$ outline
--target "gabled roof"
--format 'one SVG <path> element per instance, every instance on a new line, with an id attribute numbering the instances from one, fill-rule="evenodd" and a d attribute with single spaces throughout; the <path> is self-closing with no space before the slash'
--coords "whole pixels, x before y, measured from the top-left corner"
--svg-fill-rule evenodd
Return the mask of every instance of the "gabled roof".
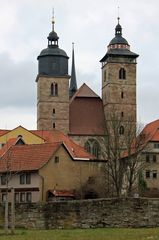
<path id="1" fill-rule="evenodd" d="M 18 144 L 19 141 L 21 141 L 25 144 L 23 139 L 22 139 L 19 137 L 15 138 L 13 138 L 9 139 L 5 145 L 1 147 L 3 148 L 0 149 L 0 157 L 1 157 L 9 150 L 11 146 Z"/>
<path id="2" fill-rule="evenodd" d="M 17 145 L 10 147 L 10 148 L 0 160 L 0 172 L 6 172 L 7 170 L 15 172 L 24 171 L 30 171 L 37 170 L 44 166 L 49 160 L 61 145 L 61 143 L 54 143 L 50 144 L 21 145 Z"/>
<path id="3" fill-rule="evenodd" d="M 36 144 L 24 145 L 19 145 L 11 146 L 7 152 L 1 157 L 0 162 L 0 172 L 4 172 L 8 170 L 15 172 L 18 171 L 34 171 L 39 169 L 45 165 L 61 146 L 63 146 L 74 160 L 88 160 L 93 159 L 92 155 L 86 152 L 85 152 L 83 148 L 75 144 L 71 143 L 71 142 L 66 144 L 61 142 L 55 142 L 51 143 Z M 8 165 L 9 169 L 6 169 Z"/>
<path id="4" fill-rule="evenodd" d="M 69 137 L 65 135 L 61 132 L 57 130 L 34 130 L 30 131 L 41 137 L 48 143 L 64 142 L 65 146 L 72 157 L 72 158 L 80 160 L 87 160 L 94 159 L 96 158 L 92 155 L 88 153 L 84 150 L 84 148 L 72 141 Z"/>
<path id="5" fill-rule="evenodd" d="M 76 92 L 71 99 L 70 104 L 72 102 L 74 98 L 79 97 L 94 97 L 92 98 L 96 97 L 94 98 L 99 98 L 99 97 L 92 89 L 88 87 L 89 86 L 84 83 Z"/>
<path id="6" fill-rule="evenodd" d="M 22 132 L 26 134 L 30 137 L 30 139 L 33 137 L 37 139 L 38 139 L 38 141 L 44 142 L 44 139 L 43 139 L 34 133 L 33 133 L 27 129 L 20 125 L 19 126 L 11 130 L 0 130 L 0 137 L 3 136 L 5 136 L 7 134 L 6 141 L 7 140 L 8 140 L 7 138 L 9 138 L 9 136 L 13 136 L 12 138 L 16 137 L 14 138 L 18 137 L 17 134 L 18 133 L 20 132 L 21 135 L 21 131 Z M 31 137 L 28 135 L 32 135 Z M 29 145 L 29 142 L 25 142 L 28 143 Z"/>

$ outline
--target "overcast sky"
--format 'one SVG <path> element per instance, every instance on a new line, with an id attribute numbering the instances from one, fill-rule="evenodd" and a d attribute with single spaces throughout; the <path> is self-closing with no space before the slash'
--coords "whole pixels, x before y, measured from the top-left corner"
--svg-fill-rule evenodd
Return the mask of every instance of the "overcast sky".
<path id="1" fill-rule="evenodd" d="M 52 7 L 55 7 L 55 29 L 59 36 L 59 47 L 65 50 L 70 58 L 69 63 L 71 67 L 72 42 L 75 42 L 75 53 L 76 75 L 78 83 L 78 88 L 84 82 L 94 90 L 97 94 L 101 95 L 101 67 L 99 60 L 105 55 L 107 47 L 110 41 L 114 36 L 118 13 L 118 6 L 120 6 L 120 20 L 123 30 L 123 37 L 127 39 L 131 47 L 131 51 L 139 54 L 137 69 L 137 95 L 138 117 L 139 122 L 147 123 L 159 118 L 159 112 L 158 108 L 159 104 L 159 65 L 158 61 L 159 57 L 159 0 L 134 0 L 132 1 L 124 0 L 43 0 L 0 0 L 0 102 L 0 129 L 6 128 L 11 129 L 21 125 L 29 129 L 36 129 L 36 85 L 35 80 L 37 73 L 37 57 L 42 49 L 47 48 L 47 37 L 51 29 L 51 23 Z"/>

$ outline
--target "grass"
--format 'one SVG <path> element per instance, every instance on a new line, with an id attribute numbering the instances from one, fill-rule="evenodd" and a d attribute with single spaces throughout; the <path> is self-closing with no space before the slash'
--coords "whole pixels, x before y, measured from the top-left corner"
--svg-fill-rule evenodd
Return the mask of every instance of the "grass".
<path id="1" fill-rule="evenodd" d="M 140 228 L 136 229 L 128 228 L 103 228 L 101 229 L 85 229 L 63 230 L 16 230 L 16 231 L 15 235 L 4 236 L 2 230 L 0 230 L 0 240 L 159 240 L 159 228 Z"/>

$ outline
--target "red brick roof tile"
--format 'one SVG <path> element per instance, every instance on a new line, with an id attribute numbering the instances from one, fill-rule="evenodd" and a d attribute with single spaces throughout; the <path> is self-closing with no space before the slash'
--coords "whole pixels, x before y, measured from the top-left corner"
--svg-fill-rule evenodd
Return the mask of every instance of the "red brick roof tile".
<path id="1" fill-rule="evenodd" d="M 34 130 L 30 131 L 32 132 L 46 140 L 47 143 L 51 143 L 62 142 L 66 145 L 65 146 L 71 155 L 74 159 L 81 159 L 86 160 L 95 159 L 95 156 L 91 155 L 91 154 L 86 152 L 83 147 L 82 147 L 74 142 L 67 136 L 65 135 L 61 132 L 57 130 Z"/>
<path id="2" fill-rule="evenodd" d="M 51 144 L 45 144 L 25 145 L 17 145 L 10 147 L 10 148 L 0 160 L 0 172 L 4 172 L 8 170 L 13 172 L 20 171 L 26 171 L 37 170 L 39 169 L 46 164 L 53 155 L 61 145 L 61 143 L 53 143 Z"/>

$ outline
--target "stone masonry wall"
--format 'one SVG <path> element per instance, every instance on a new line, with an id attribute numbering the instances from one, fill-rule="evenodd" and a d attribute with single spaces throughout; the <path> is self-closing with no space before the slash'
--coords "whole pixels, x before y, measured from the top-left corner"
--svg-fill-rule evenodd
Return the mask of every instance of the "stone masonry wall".
<path id="1" fill-rule="evenodd" d="M 155 199 L 137 198 L 136 199 L 130 198 L 126 199 L 102 199 L 92 200 L 70 201 L 57 202 L 42 204 L 20 204 L 16 205 L 16 224 L 18 227 L 31 228 L 43 229 L 62 228 L 84 228 L 107 227 L 154 227 L 159 226 L 159 199 Z M 3 214 L 2 207 L 0 204 L 0 213 Z"/>

